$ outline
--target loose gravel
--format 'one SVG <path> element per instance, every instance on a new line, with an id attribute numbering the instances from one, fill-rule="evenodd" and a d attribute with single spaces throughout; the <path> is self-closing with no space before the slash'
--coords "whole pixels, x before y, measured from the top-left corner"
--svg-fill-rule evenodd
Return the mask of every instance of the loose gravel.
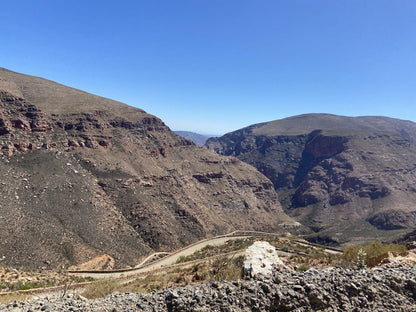
<path id="1" fill-rule="evenodd" d="M 255 279 L 230 282 L 208 282 L 203 284 L 189 285 L 185 287 L 168 289 L 147 294 L 131 293 L 115 293 L 104 298 L 92 300 L 81 299 L 76 295 L 69 295 L 62 297 L 48 297 L 26 302 L 16 302 L 6 305 L 0 306 L 0 311 L 100 311 L 104 312 L 131 311 L 183 311 L 219 311 L 223 312 L 258 311 L 387 311 L 416 311 L 416 266 L 401 264 L 395 266 L 379 268 L 368 270 L 360 270 L 337 268 L 330 268 L 321 270 L 311 269 L 305 272 L 274 272 L 273 276 L 268 278 L 261 276 Z"/>

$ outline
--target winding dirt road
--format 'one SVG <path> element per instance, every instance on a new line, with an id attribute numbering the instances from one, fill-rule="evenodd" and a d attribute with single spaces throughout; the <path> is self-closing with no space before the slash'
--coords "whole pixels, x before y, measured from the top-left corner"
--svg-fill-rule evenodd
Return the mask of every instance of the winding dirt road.
<path id="1" fill-rule="evenodd" d="M 245 254 L 245 250 L 241 250 L 217 255 L 206 258 L 177 264 L 177 260 L 183 256 L 188 256 L 208 245 L 215 246 L 222 245 L 228 241 L 253 237 L 270 236 L 281 236 L 281 234 L 249 231 L 236 231 L 229 234 L 199 241 L 184 248 L 172 253 L 158 252 L 150 255 L 134 268 L 121 270 L 101 271 L 68 271 L 68 275 L 72 275 L 86 277 L 91 277 L 95 279 L 110 278 L 124 278 L 128 279 L 135 275 L 139 275 L 166 271 L 175 268 L 185 268 L 196 264 L 202 262 L 219 257 L 234 257 Z M 4 296 L 18 293 L 28 295 L 44 296 L 52 294 L 63 294 L 69 291 L 77 293 L 91 282 L 45 288 L 25 290 L 7 293 L 0 293 L 0 296 Z M 325 252 L 335 254 L 343 253 L 340 249 L 328 247 L 327 248 L 301 240 L 295 239 L 294 243 L 321 249 Z M 168 254 L 167 256 L 148 264 L 146 264 L 150 259 L 162 254 Z M 277 250 L 279 256 L 289 256 L 295 254 L 281 250 Z"/>
<path id="2" fill-rule="evenodd" d="M 191 255 L 197 251 L 209 245 L 213 246 L 217 246 L 221 245 L 230 240 L 234 240 L 247 238 L 252 236 L 222 236 L 209 239 L 203 240 L 188 246 L 173 253 L 161 259 L 146 265 L 139 266 L 133 269 L 120 270 L 102 271 L 68 271 L 69 274 L 77 275 L 83 277 L 91 277 L 96 279 L 103 278 L 116 278 L 124 276 L 136 275 L 154 271 L 158 269 L 169 267 L 173 266 L 181 257 L 185 257 Z"/>
<path id="3" fill-rule="evenodd" d="M 236 231 L 229 234 L 202 240 L 170 254 L 160 259 L 148 264 L 145 263 L 151 258 L 161 253 L 152 254 L 134 268 L 121 270 L 97 271 L 68 271 L 68 274 L 84 277 L 90 277 L 95 279 L 106 278 L 117 278 L 143 274 L 156 271 L 163 269 L 171 269 L 174 267 L 185 267 L 199 262 L 206 261 L 206 259 L 197 260 L 179 264 L 176 263 L 181 257 L 185 257 L 191 255 L 197 251 L 209 245 L 214 246 L 222 245 L 228 241 L 248 238 L 258 236 L 277 236 L 281 234 L 261 232 L 247 231 Z M 322 250 L 328 253 L 340 253 L 341 251 L 334 248 L 328 248 Z M 296 243 L 314 247 L 318 246 L 305 241 L 295 240 Z M 216 256 L 235 256 L 240 253 L 244 253 L 244 251 L 238 251 Z M 292 255 L 292 253 L 286 252 L 281 250 L 277 250 L 279 255 L 284 256 Z"/>

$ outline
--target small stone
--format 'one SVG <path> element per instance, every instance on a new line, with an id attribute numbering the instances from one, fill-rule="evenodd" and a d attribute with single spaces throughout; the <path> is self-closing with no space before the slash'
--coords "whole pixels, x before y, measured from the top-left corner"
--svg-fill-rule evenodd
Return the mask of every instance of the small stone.
<path id="1" fill-rule="evenodd" d="M 49 308 L 48 304 L 46 304 L 41 307 L 41 311 L 45 311 L 49 310 Z"/>
<path id="2" fill-rule="evenodd" d="M 305 270 L 305 274 L 309 274 L 314 275 L 319 274 L 319 271 L 318 270 L 314 268 L 312 268 L 308 269 L 306 272 Z"/>
<path id="3" fill-rule="evenodd" d="M 296 297 L 296 294 L 294 290 L 290 289 L 287 291 L 288 295 L 290 295 L 292 297 Z"/>

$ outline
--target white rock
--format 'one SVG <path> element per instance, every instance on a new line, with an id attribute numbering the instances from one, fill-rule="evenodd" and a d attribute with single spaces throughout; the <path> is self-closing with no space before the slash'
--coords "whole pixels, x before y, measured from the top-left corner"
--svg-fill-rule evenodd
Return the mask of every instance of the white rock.
<path id="1" fill-rule="evenodd" d="M 244 261 L 243 268 L 245 276 L 254 277 L 260 274 L 266 276 L 272 275 L 273 271 L 277 269 L 290 270 L 282 261 L 279 257 L 275 248 L 267 242 L 263 241 L 259 241 L 254 243 L 254 244 L 247 248 Z"/>

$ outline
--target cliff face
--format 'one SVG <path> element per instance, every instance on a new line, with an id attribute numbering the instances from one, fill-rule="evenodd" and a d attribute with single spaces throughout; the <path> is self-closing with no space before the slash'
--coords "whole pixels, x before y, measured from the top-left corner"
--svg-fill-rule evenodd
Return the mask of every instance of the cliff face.
<path id="1" fill-rule="evenodd" d="M 153 250 L 169 250 L 208 236 L 225 233 L 237 229 L 276 231 L 282 228 L 282 223 L 294 223 L 282 210 L 271 182 L 254 168 L 234 158 L 222 157 L 197 146 L 173 133 L 161 120 L 140 110 L 112 100 L 102 98 L 39 78 L 23 75 L 0 69 L 0 194 L 2 202 L 0 206 L 0 258 L 6 264 L 36 267 L 47 265 L 54 267 L 79 263 L 102 254 L 108 254 L 116 259 L 116 266 L 134 265 L 143 256 Z"/>
<path id="2" fill-rule="evenodd" d="M 411 122 L 382 117 L 361 117 L 353 118 L 320 114 L 310 114 L 252 126 L 227 134 L 220 138 L 211 138 L 205 146 L 221 155 L 232 155 L 254 166 L 272 181 L 286 212 L 318 232 L 313 239 L 331 241 L 335 243 L 344 242 L 356 239 L 366 239 L 394 235 L 398 232 L 410 229 L 416 224 L 416 187 L 416 169 L 415 152 L 416 124 Z"/>

